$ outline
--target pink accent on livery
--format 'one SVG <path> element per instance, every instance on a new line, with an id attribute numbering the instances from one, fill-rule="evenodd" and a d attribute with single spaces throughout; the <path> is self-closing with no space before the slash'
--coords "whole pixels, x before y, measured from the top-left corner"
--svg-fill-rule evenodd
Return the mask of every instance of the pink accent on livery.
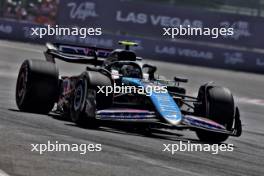
<path id="1" fill-rule="evenodd" d="M 224 126 L 209 119 L 207 119 L 202 117 L 188 116 L 190 115 L 186 116 L 184 116 L 195 120 L 202 122 L 213 125 L 214 126 L 224 129 L 226 128 Z"/>
<path id="2" fill-rule="evenodd" d="M 131 113 L 151 113 L 152 111 L 145 110 L 135 109 L 121 108 L 122 109 L 118 108 L 110 108 L 112 109 L 107 109 L 100 111 L 96 112 L 99 114 L 101 112 L 117 113 L 124 113 L 122 112 Z"/>

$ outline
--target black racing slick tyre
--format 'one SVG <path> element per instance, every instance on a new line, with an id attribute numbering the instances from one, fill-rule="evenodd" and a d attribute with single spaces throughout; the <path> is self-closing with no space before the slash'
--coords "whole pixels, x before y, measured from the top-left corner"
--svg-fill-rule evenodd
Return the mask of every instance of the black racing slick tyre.
<path id="1" fill-rule="evenodd" d="M 50 112 L 54 106 L 55 103 L 58 97 L 59 85 L 59 80 L 58 76 L 59 76 L 58 70 L 55 64 L 49 62 L 38 60 L 25 60 L 20 68 L 17 80 L 16 89 L 16 103 L 19 109 L 19 110 L 27 112 L 46 114 Z"/>
<path id="2" fill-rule="evenodd" d="M 233 96 L 229 89 L 223 87 L 215 86 L 209 86 L 208 88 L 203 91 L 199 91 L 199 93 L 198 98 L 202 99 L 202 105 L 199 110 L 201 115 L 210 119 L 226 127 L 227 130 L 231 130 L 234 122 L 235 115 L 236 109 Z M 202 130 L 197 130 L 196 133 L 198 137 L 201 141 L 213 143 L 219 143 L 223 142 L 228 139 L 229 135 L 228 134 L 224 134 L 213 132 Z"/>
<path id="3" fill-rule="evenodd" d="M 82 74 L 79 79 L 75 86 L 75 89 L 71 102 L 70 114 L 72 121 L 76 123 L 77 125 L 89 128 L 98 128 L 100 125 L 98 120 L 96 120 L 96 111 L 100 109 L 108 108 L 112 105 L 113 97 L 112 95 L 107 96 L 104 94 L 98 94 L 98 87 L 96 86 L 111 86 L 112 84 L 111 79 L 107 76 L 99 72 L 93 71 L 87 71 Z"/>

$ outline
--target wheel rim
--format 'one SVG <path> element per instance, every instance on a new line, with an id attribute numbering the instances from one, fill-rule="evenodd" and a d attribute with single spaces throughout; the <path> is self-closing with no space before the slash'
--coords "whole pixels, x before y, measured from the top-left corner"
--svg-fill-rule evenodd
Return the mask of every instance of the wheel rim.
<path id="1" fill-rule="evenodd" d="M 27 87 L 27 70 L 25 66 L 21 71 L 18 78 L 17 89 L 17 96 L 19 103 L 20 105 L 21 103 L 21 101 L 22 103 L 25 96 Z"/>
<path id="2" fill-rule="evenodd" d="M 76 111 L 80 109 L 82 104 L 83 94 L 83 90 L 82 85 L 79 85 L 76 90 L 75 92 L 74 99 L 74 110 Z"/>

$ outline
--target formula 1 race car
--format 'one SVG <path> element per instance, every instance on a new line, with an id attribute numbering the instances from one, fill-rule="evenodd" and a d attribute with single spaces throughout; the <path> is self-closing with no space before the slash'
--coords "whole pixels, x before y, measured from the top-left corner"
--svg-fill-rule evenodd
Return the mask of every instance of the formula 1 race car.
<path id="1" fill-rule="evenodd" d="M 186 95 L 186 89 L 180 86 L 180 83 L 185 83 L 189 81 L 185 78 L 177 77 L 173 80 L 159 79 L 156 73 L 157 68 L 153 65 L 143 63 L 142 58 L 137 56 L 130 48 L 138 45 L 135 43 L 121 40 L 120 44 L 125 46 L 125 49 L 108 49 L 93 47 L 68 45 L 64 44 L 47 44 L 47 49 L 44 53 L 47 61 L 35 60 L 25 60 L 20 69 L 17 81 L 16 94 L 16 102 L 18 107 L 21 111 L 46 114 L 52 111 L 69 118 L 77 124 L 92 128 L 99 127 L 103 122 L 114 122 L 119 121 L 133 124 L 137 123 L 144 124 L 146 128 L 190 129 L 196 132 L 199 139 L 203 141 L 217 143 L 225 141 L 230 136 L 240 136 L 242 132 L 239 110 L 235 103 L 231 92 L 226 88 L 210 83 L 206 83 L 200 87 L 197 97 Z M 78 75 L 68 77 L 64 76 L 60 76 L 54 59 L 58 59 L 72 63 L 86 64 L 86 69 Z"/>

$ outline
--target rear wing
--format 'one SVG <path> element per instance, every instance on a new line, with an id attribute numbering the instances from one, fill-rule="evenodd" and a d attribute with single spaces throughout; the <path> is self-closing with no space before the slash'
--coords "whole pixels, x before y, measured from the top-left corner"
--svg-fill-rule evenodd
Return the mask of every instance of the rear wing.
<path id="1" fill-rule="evenodd" d="M 65 44 L 53 43 L 55 44 L 47 43 L 46 46 L 47 50 L 44 53 L 45 56 L 47 61 L 55 63 L 55 59 L 58 59 L 67 62 L 74 63 L 87 64 L 98 65 L 102 65 L 104 61 L 109 55 L 113 50 L 111 49 L 102 48 L 86 46 L 81 46 Z"/>

